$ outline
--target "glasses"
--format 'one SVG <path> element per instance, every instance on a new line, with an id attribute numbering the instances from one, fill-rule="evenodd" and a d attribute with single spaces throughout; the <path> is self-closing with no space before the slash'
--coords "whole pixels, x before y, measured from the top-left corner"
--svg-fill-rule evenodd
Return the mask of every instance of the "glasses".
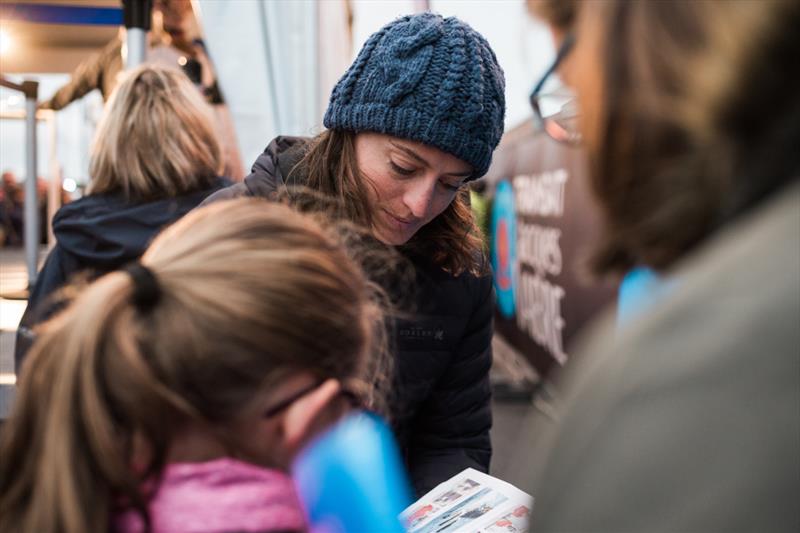
<path id="1" fill-rule="evenodd" d="M 563 84 L 556 72 L 559 66 L 571 51 L 575 43 L 575 38 L 573 34 L 568 34 L 564 39 L 556 55 L 554 62 L 547 70 L 531 92 L 529 100 L 534 113 L 537 128 L 542 130 L 549 136 L 560 143 L 577 144 L 581 141 L 581 135 L 579 131 L 577 121 L 579 114 L 576 97 L 573 91 Z"/>
<path id="2" fill-rule="evenodd" d="M 325 380 L 318 380 L 311 385 L 298 391 L 277 403 L 265 411 L 262 416 L 266 418 L 274 417 L 291 406 L 292 404 L 321 386 Z M 354 392 L 346 388 L 342 387 L 337 395 L 344 399 L 354 408 L 364 408 L 364 403 L 360 396 Z"/>

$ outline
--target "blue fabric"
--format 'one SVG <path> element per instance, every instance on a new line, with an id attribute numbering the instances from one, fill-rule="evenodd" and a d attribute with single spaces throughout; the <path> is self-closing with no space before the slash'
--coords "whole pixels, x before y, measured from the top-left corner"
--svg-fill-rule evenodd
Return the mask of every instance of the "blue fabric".
<path id="1" fill-rule="evenodd" d="M 132 202 L 120 193 L 113 193 L 89 195 L 61 207 L 53 218 L 53 230 L 58 246 L 78 259 L 80 263 L 88 267 L 103 269 L 115 269 L 123 264 L 140 256 L 153 238 L 162 228 L 178 219 L 198 205 L 208 195 L 232 184 L 227 178 L 217 178 L 208 187 L 179 196 L 142 202 Z"/>
<path id="2" fill-rule="evenodd" d="M 378 416 L 358 411 L 346 418 L 300 453 L 292 466 L 292 475 L 309 519 L 312 533 L 378 532 L 385 533 L 401 533 L 405 531 L 398 516 L 411 502 L 411 489 L 398 447 L 390 429 Z"/>
<path id="3" fill-rule="evenodd" d="M 624 327 L 643 314 L 668 293 L 675 281 L 661 276 L 651 269 L 644 267 L 637 267 L 628 272 L 624 277 L 620 285 L 618 296 L 617 317 L 617 327 Z"/>
<path id="4" fill-rule="evenodd" d="M 6 20 L 15 20 L 32 23 L 76 25 L 120 26 L 123 22 L 123 12 L 121 8 L 107 7 L 61 5 L 18 3 L 0 4 L 0 18 Z"/>
<path id="5" fill-rule="evenodd" d="M 516 298 L 517 282 L 515 274 L 515 267 L 517 260 L 517 236 L 515 202 L 513 186 L 509 180 L 503 180 L 497 185 L 492 210 L 491 230 L 492 240 L 491 258 L 496 295 L 497 307 L 503 317 L 507 319 L 514 318 L 516 311 Z"/>
<path id="6" fill-rule="evenodd" d="M 492 153 L 498 144 L 504 128 L 505 102 L 504 93 L 505 85 L 503 72 L 486 40 L 467 24 L 453 17 L 445 18 L 429 12 L 400 18 L 388 24 L 369 38 L 354 62 L 334 88 L 324 119 L 325 128 L 355 131 L 374 131 L 412 140 L 436 147 L 472 165 L 474 169 L 473 178 L 481 177 L 489 169 Z"/>

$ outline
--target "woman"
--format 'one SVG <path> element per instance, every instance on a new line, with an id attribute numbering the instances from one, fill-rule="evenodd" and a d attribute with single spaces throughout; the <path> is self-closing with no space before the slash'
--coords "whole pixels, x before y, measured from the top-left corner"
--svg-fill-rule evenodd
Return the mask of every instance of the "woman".
<path id="1" fill-rule="evenodd" d="M 87 287 L 67 309 L 42 326 L 40 337 L 31 351 L 13 411 L 0 439 L 0 532 L 81 533 L 103 532 L 206 533 L 227 531 L 298 532 L 308 530 L 288 469 L 299 449 L 348 409 L 353 398 L 368 400 L 385 358 L 379 291 L 365 277 L 352 253 L 332 231 L 286 207 L 251 198 L 199 208 L 157 237 L 140 261 L 103 277 Z"/>
<path id="2" fill-rule="evenodd" d="M 210 109 L 189 79 L 179 70 L 149 64 L 129 72 L 115 90 L 97 130 L 91 156 L 88 195 L 59 209 L 52 222 L 56 241 L 31 291 L 26 311 L 19 326 L 15 351 L 18 373 L 22 366 L 22 360 L 33 338 L 32 327 L 56 310 L 57 291 L 79 272 L 94 277 L 116 269 L 141 255 L 150 241 L 160 229 L 176 220 L 198 205 L 209 194 L 231 184 L 219 175 L 222 169 L 222 152 L 211 121 Z"/>
<path id="3" fill-rule="evenodd" d="M 580 127 L 592 161 L 591 184 L 605 214 L 606 226 L 594 260 L 597 273 L 621 273 L 640 264 L 658 271 L 671 285 L 647 310 L 616 337 L 610 325 L 585 343 L 586 349 L 565 378 L 566 400 L 560 423 L 531 492 L 536 498 L 532 531 L 796 531 L 800 520 L 800 351 L 800 183 L 800 77 L 796 76 L 800 45 L 800 3 L 791 0 L 704 2 L 634 2 L 614 0 L 581 3 L 570 70 L 581 108 Z"/>
<path id="4" fill-rule="evenodd" d="M 491 363 L 493 297 L 491 277 L 485 266 L 481 241 L 470 212 L 466 183 L 485 174 L 504 128 L 504 76 L 486 40 L 460 20 L 425 13 L 397 19 L 369 37 L 353 64 L 333 90 L 323 124 L 329 129 L 312 140 L 278 137 L 258 159 L 244 182 L 212 196 L 211 201 L 243 195 L 277 197 L 283 189 L 303 186 L 339 202 L 345 217 L 372 230 L 373 235 L 384 244 L 398 247 L 416 267 L 416 287 L 385 287 L 391 292 L 413 292 L 415 303 L 407 310 L 411 319 L 398 321 L 392 326 L 397 380 L 394 389 L 393 422 L 418 493 L 423 493 L 469 466 L 487 472 L 491 455 L 489 432 L 491 421 L 488 373 Z"/>

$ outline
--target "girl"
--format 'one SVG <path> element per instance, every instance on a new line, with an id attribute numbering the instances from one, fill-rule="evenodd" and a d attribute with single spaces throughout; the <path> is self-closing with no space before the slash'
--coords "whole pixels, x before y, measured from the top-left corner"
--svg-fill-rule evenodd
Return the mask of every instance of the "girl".
<path id="1" fill-rule="evenodd" d="M 231 183 L 219 176 L 222 169 L 222 152 L 214 129 L 209 107 L 188 78 L 179 70 L 150 64 L 129 72 L 112 95 L 105 114 L 98 127 L 91 156 L 88 195 L 61 208 L 53 218 L 53 230 L 57 241 L 32 288 L 27 308 L 18 330 L 15 354 L 18 372 L 32 340 L 31 327 L 54 312 L 53 296 L 75 273 L 84 272 L 93 277 L 109 272 L 140 256 L 157 232 L 195 207 L 210 193 Z"/>
<path id="2" fill-rule="evenodd" d="M 154 532 L 299 531 L 305 527 L 289 478 L 284 473 L 299 448 L 348 407 L 347 399 L 357 396 L 371 402 L 371 384 L 379 377 L 383 342 L 378 294 L 341 243 L 314 221 L 282 205 L 244 199 L 198 209 L 159 236 L 140 260 L 95 281 L 62 313 L 43 325 L 22 377 L 17 400 L 0 442 L 0 531 L 59 532 L 143 531 L 148 524 Z"/>
<path id="3" fill-rule="evenodd" d="M 503 73 L 486 40 L 463 21 L 428 13 L 398 18 L 371 36 L 333 91 L 324 120 L 327 130 L 313 139 L 279 137 L 267 147 L 244 182 L 213 195 L 209 201 L 245 195 L 275 197 L 283 190 L 303 186 L 340 202 L 344 217 L 365 227 L 382 243 L 398 248 L 416 268 L 416 282 L 410 287 L 389 279 L 384 285 L 388 291 L 412 294 L 413 305 L 405 309 L 410 319 L 395 321 L 391 332 L 397 379 L 392 392 L 393 423 L 415 485 L 420 495 L 469 466 L 487 472 L 491 456 L 490 431 L 491 420 L 488 372 L 491 365 L 493 294 L 479 235 L 468 204 L 467 182 L 485 174 L 502 133 L 505 108 Z"/>

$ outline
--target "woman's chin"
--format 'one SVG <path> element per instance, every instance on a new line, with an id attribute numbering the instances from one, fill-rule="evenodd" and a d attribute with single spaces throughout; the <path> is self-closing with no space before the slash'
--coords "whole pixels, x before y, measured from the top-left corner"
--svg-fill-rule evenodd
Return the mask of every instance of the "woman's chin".
<path id="1" fill-rule="evenodd" d="M 392 232 L 382 228 L 376 228 L 373 233 L 374 237 L 383 243 L 390 246 L 401 246 L 407 243 L 413 236 L 413 234 L 409 235 L 405 233 Z"/>

